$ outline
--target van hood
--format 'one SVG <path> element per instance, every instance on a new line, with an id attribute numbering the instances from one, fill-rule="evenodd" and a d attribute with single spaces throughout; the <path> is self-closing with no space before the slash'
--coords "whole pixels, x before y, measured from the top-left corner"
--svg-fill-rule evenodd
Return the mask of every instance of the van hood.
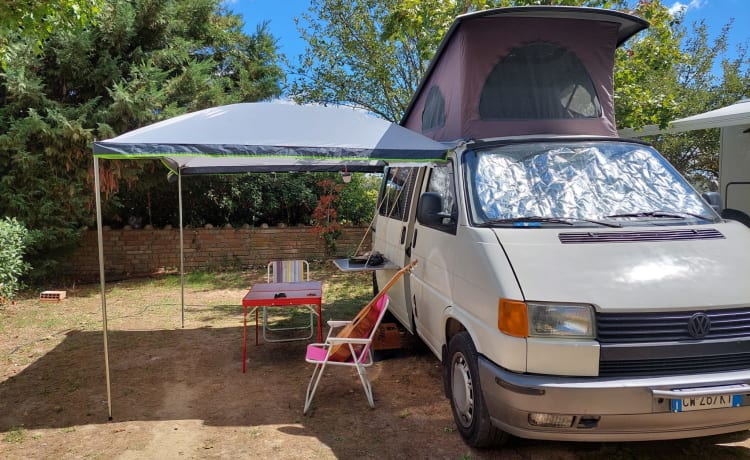
<path id="1" fill-rule="evenodd" d="M 610 229 L 602 230 L 557 228 L 493 229 L 513 268 L 526 301 L 572 302 L 593 304 L 601 311 L 663 310 L 667 309 L 684 310 L 750 306 L 750 229 L 738 223 L 728 222 L 714 225 Z"/>

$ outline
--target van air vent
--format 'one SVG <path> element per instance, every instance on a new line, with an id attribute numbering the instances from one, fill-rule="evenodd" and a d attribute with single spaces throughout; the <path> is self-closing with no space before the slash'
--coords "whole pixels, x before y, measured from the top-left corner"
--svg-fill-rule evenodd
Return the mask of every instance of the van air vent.
<path id="1" fill-rule="evenodd" d="M 561 233 L 558 235 L 562 244 L 608 243 L 669 241 L 692 240 L 725 239 L 724 235 L 715 229 L 688 229 L 684 230 L 637 231 L 615 232 L 583 232 Z"/>

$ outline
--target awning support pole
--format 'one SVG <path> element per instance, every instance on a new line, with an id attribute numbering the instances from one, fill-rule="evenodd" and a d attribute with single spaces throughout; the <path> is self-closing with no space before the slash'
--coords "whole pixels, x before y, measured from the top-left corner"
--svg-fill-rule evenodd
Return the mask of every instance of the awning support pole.
<path id="1" fill-rule="evenodd" d="M 107 310 L 105 290 L 105 283 L 103 245 L 102 212 L 101 214 L 101 194 L 98 157 L 94 156 L 95 201 L 96 205 L 98 244 L 98 250 L 102 312 L 102 322 L 103 340 L 105 364 L 107 400 L 108 408 L 108 420 L 113 420 L 112 413 L 111 384 L 108 350 L 108 337 Z"/>
<path id="2" fill-rule="evenodd" d="M 178 192 L 179 214 L 180 248 L 180 270 L 181 292 L 181 325 L 184 329 L 184 312 L 185 308 L 184 295 L 184 244 L 183 221 L 183 206 L 182 195 L 181 174 L 181 170 L 178 169 Z"/>

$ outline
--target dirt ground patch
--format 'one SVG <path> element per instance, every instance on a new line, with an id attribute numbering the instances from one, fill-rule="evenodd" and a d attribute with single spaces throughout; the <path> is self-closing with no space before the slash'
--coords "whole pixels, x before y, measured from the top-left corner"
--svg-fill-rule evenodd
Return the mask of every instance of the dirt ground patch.
<path id="1" fill-rule="evenodd" d="M 439 362 L 417 338 L 404 334 L 400 351 L 378 361 L 368 372 L 373 384 L 376 408 L 370 410 L 356 374 L 351 369 L 333 369 L 325 374 L 310 414 L 302 415 L 304 393 L 313 367 L 303 361 L 305 342 L 248 344 L 248 373 L 242 374 L 242 288 L 264 275 L 259 271 L 194 281 L 186 288 L 185 328 L 180 325 L 179 288 L 174 279 L 128 281 L 112 284 L 108 291 L 110 365 L 112 380 L 113 421 L 108 421 L 101 325 L 101 303 L 96 285 L 69 289 L 68 299 L 59 303 L 44 303 L 30 297 L 0 311 L 0 458 L 112 458 L 131 459 L 154 458 L 314 458 L 577 459 L 710 458 L 714 460 L 750 457 L 749 433 L 680 441 L 639 443 L 563 443 L 515 440 L 502 449 L 486 451 L 467 448 L 456 431 L 449 404 L 442 391 Z M 319 267 L 317 276 L 324 280 L 324 319 L 346 319 L 369 298 L 367 275 L 344 275 Z"/>

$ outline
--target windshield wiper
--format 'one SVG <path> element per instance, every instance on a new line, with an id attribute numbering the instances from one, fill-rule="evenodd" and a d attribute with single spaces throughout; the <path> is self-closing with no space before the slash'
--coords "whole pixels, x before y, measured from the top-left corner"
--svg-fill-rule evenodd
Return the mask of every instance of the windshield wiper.
<path id="1" fill-rule="evenodd" d="M 565 219 L 552 217 L 532 216 L 523 216 L 525 217 L 505 218 L 490 220 L 477 225 L 480 227 L 485 227 L 502 224 L 517 224 L 550 223 L 554 223 L 568 225 L 573 225 L 573 223 Z M 522 227 L 527 225 L 518 225 Z"/>
<path id="2" fill-rule="evenodd" d="M 486 227 L 495 225 L 512 224 L 515 226 L 533 226 L 531 224 L 538 224 L 547 223 L 569 225 L 575 225 L 573 221 L 578 221 L 587 222 L 609 227 L 621 227 L 621 225 L 616 223 L 611 223 L 588 219 L 580 218 L 556 217 L 528 216 L 521 217 L 497 219 L 495 219 L 478 224 L 479 227 Z"/>
<path id="3" fill-rule="evenodd" d="M 581 221 L 597 224 L 603 226 L 614 228 L 621 228 L 622 226 L 623 225 L 617 223 L 611 222 L 607 222 L 599 220 L 590 219 L 582 218 L 572 218 L 570 219 Z"/>
<path id="4" fill-rule="evenodd" d="M 687 212 L 671 211 L 644 211 L 642 212 L 626 213 L 603 216 L 607 218 L 641 217 L 648 218 L 667 218 L 684 219 L 687 217 L 692 217 L 707 221 L 711 221 L 714 219 L 697 214 Z"/>

